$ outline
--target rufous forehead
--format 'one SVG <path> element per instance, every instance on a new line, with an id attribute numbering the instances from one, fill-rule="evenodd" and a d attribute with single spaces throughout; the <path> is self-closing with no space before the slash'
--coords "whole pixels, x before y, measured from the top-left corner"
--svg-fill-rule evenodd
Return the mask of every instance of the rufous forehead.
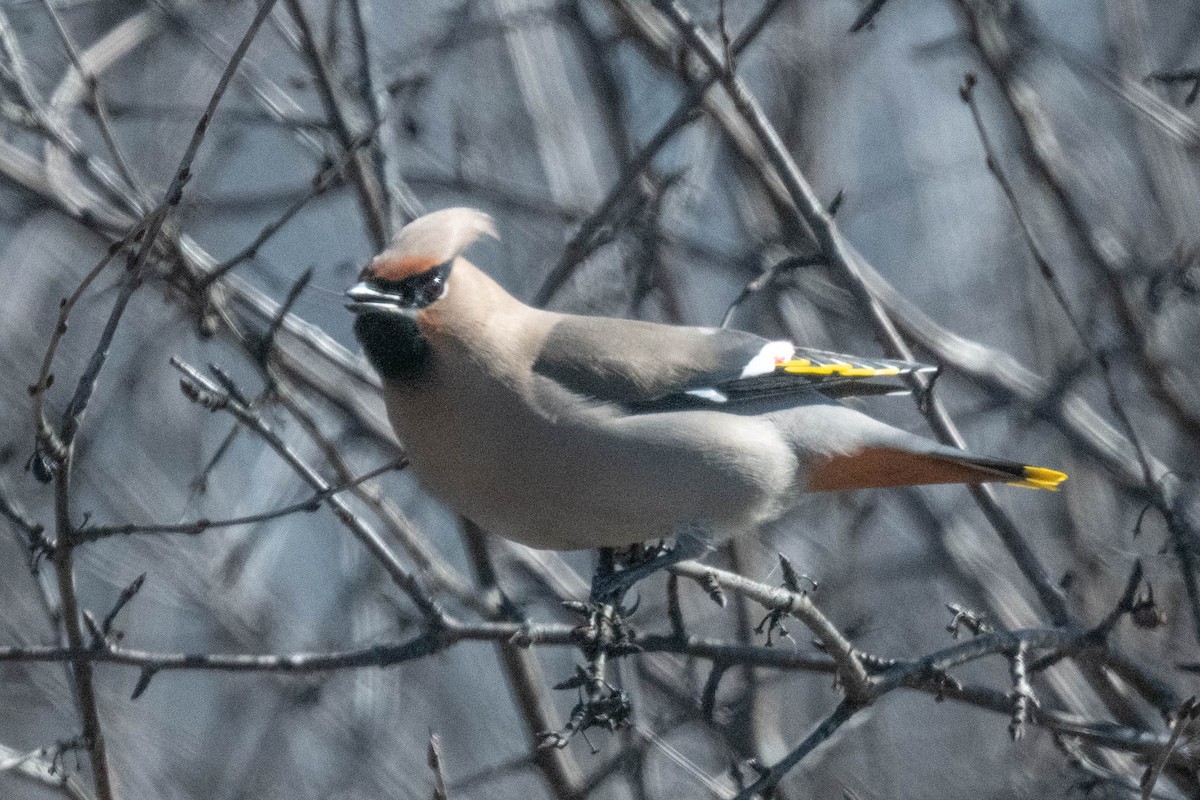
<path id="1" fill-rule="evenodd" d="M 402 255 L 384 253 L 375 257 L 359 276 L 360 281 L 375 278 L 386 281 L 401 281 L 412 276 L 423 273 L 437 266 L 441 263 L 436 257 L 432 256 L 406 254 Z"/>

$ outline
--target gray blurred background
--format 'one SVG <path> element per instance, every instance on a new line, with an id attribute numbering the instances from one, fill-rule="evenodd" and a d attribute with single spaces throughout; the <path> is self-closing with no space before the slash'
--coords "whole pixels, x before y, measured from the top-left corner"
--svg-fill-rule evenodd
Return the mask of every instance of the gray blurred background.
<path id="1" fill-rule="evenodd" d="M 728 101 L 714 88 L 703 117 L 679 130 L 639 179 L 621 176 L 686 94 L 684 78 L 704 70 L 653 6 L 630 0 L 305 1 L 301 6 L 333 86 L 331 107 L 292 5 L 281 1 L 255 39 L 213 121 L 145 284 L 132 297 L 76 442 L 70 503 L 74 524 L 169 523 L 252 514 L 304 500 L 313 493 L 261 438 L 186 400 L 168 359 L 222 366 L 249 396 L 269 385 L 256 343 L 303 270 L 314 270 L 265 362 L 287 399 L 267 393 L 259 413 L 302 457 L 338 484 L 332 450 L 356 476 L 396 456 L 373 379 L 358 353 L 340 295 L 379 246 L 381 229 L 345 164 L 346 135 L 378 134 L 360 153 L 399 211 L 470 204 L 495 216 L 502 241 L 478 245 L 470 257 L 516 295 L 531 300 L 613 186 L 629 187 L 548 304 L 555 309 L 716 326 L 743 287 L 775 263 L 816 249 L 767 182 L 763 158 L 740 146 Z M 1096 625 L 1113 607 L 1139 557 L 1166 623 L 1152 629 L 1119 621 L 1112 642 L 1180 698 L 1196 691 L 1197 620 L 1187 591 L 1196 532 L 1186 521 L 1200 449 L 1196 379 L 1198 248 L 1194 79 L 1147 80 L 1152 73 L 1200 67 L 1200 16 L 1194 3 L 1136 0 L 994 2 L 891 0 L 856 34 L 862 0 L 787 0 L 735 64 L 821 200 L 844 194 L 835 218 L 846 238 L 892 288 L 876 286 L 919 358 L 945 367 L 935 390 L 975 452 L 1065 469 L 1072 477 L 1059 494 L 1002 488 L 996 494 L 1081 626 Z M 556 756 L 534 756 L 536 724 L 519 679 L 563 725 L 577 694 L 550 690 L 583 659 L 573 647 L 532 647 L 516 660 L 491 642 L 467 642 L 408 664 L 292 675 L 185 670 L 160 672 L 136 701 L 137 667 L 99 663 L 94 676 L 114 790 L 120 798 L 413 798 L 434 796 L 426 742 L 436 732 L 450 797 L 732 797 L 731 763 L 779 761 L 838 703 L 829 674 L 732 666 L 721 681 L 710 720 L 700 706 L 709 663 L 662 651 L 622 659 L 611 676 L 633 700 L 633 729 L 590 732 Z M 161 199 L 215 84 L 255 12 L 252 3 L 49 0 L 88 64 L 136 186 L 107 191 L 77 152 L 113 164 L 88 94 L 42 1 L 4 0 L 0 154 L 0 495 L 25 519 L 54 530 L 54 491 L 25 470 L 36 440 L 30 393 L 63 299 L 137 217 L 121 198 Z M 327 507 L 263 523 L 189 534 L 133 534 L 81 545 L 74 554 L 79 603 L 102 618 L 138 574 L 147 582 L 116 620 L 126 647 L 162 653 L 318 653 L 409 638 L 421 625 L 413 605 Z M 813 496 L 774 529 L 710 556 L 712 562 L 771 585 L 780 582 L 776 551 L 821 583 L 814 600 L 864 652 L 913 659 L 949 645 L 947 602 L 984 612 L 998 627 L 1048 627 L 1053 621 L 967 489 L 943 487 Z M 886 695 L 782 780 L 778 796 L 793 798 L 1133 797 L 1149 755 L 1095 747 L 1037 725 L 1014 744 L 1005 714 L 903 690 Z M 80 735 L 72 675 L 63 663 L 0 661 L 0 758 L 49 749 L 0 772 L 0 798 L 94 797 L 87 754 L 68 750 L 48 775 L 56 744 Z M 458 521 L 401 471 L 368 485 L 383 500 L 347 499 L 458 617 L 479 619 L 477 569 Z M 845 276 L 820 264 L 789 269 L 734 310 L 732 326 L 846 353 L 885 353 Z M 27 537 L 10 516 L 0 519 L 0 646 L 61 643 L 54 570 L 43 559 L 33 575 Z M 532 622 L 578 623 L 559 601 L 585 597 L 594 555 L 539 553 L 493 539 L 483 546 L 503 590 Z M 1163 738 L 1162 708 L 1083 654 L 1033 679 L 1043 705 Z M 84 292 L 56 356 L 45 402 L 51 419 L 60 417 L 124 282 L 120 258 Z M 735 600 L 722 610 L 687 580 L 680 587 L 689 634 L 762 646 L 759 606 Z M 198 276 L 245 248 L 333 166 L 333 183 L 215 285 L 200 291 Z M 988 166 L 978 130 L 958 91 L 969 71 L 995 163 L 1011 183 L 1025 229 Z M 931 435 L 917 403 L 903 397 L 867 400 L 862 407 L 896 425 Z M 668 632 L 663 575 L 642 584 L 638 630 Z M 1188 734 L 1183 758 L 1157 786 L 1156 797 L 1200 797 Z M 1010 691 L 1006 659 L 996 656 L 954 671 L 957 679 Z M 687 4 L 712 41 L 721 42 L 718 4 Z M 758 1 L 723 8 L 731 37 L 761 11 Z M 798 623 L 776 647 L 819 656 Z"/>

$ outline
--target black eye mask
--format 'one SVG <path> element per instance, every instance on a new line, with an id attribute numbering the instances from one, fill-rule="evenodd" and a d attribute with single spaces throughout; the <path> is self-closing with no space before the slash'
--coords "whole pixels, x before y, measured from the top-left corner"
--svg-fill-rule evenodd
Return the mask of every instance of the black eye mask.
<path id="1" fill-rule="evenodd" d="M 412 308 L 424 308 L 439 299 L 444 293 L 452 262 L 446 262 L 429 270 L 399 281 L 372 279 L 368 283 L 379 291 L 397 298 L 399 305 Z"/>

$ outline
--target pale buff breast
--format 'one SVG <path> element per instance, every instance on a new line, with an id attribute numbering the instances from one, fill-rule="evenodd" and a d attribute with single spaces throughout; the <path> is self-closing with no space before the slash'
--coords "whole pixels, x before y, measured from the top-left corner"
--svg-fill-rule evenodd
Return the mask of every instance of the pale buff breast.
<path id="1" fill-rule="evenodd" d="M 429 491 L 457 511 L 495 533 L 535 547 L 570 549 L 625 545 L 675 534 L 681 526 L 701 527 L 717 539 L 757 525 L 783 511 L 784 499 L 794 496 L 795 460 L 770 422 L 757 416 L 740 417 L 713 411 L 691 411 L 631 416 L 611 407 L 584 405 L 555 386 L 511 386 L 483 375 L 439 374 L 437 368 L 421 385 L 389 390 L 388 404 L 394 426 L 407 449 L 416 474 Z"/>

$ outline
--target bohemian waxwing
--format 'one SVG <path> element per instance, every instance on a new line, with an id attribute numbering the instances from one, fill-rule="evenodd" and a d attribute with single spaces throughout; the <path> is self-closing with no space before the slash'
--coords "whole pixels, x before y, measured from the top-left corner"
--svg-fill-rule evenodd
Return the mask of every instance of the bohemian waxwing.
<path id="1" fill-rule="evenodd" d="M 813 350 L 735 330 L 673 326 L 630 320 L 555 313 L 526 306 L 459 254 L 481 235 L 497 236 L 490 216 L 470 208 L 452 208 L 425 215 L 402 228 L 392 246 L 373 260 L 347 294 L 357 336 L 382 381 L 389 418 L 421 482 L 452 509 L 491 532 L 535 548 L 570 549 L 620 547 L 675 535 L 677 544 L 669 562 L 701 554 L 708 545 L 778 518 L 807 492 L 944 483 L 1006 482 L 1051 490 L 1067 477 L 1059 471 L 969 454 L 884 424 L 843 405 L 833 398 L 905 389 L 898 377 L 933 368 L 901 361 L 859 359 Z M 649 569 L 628 576 L 623 589 Z"/>

